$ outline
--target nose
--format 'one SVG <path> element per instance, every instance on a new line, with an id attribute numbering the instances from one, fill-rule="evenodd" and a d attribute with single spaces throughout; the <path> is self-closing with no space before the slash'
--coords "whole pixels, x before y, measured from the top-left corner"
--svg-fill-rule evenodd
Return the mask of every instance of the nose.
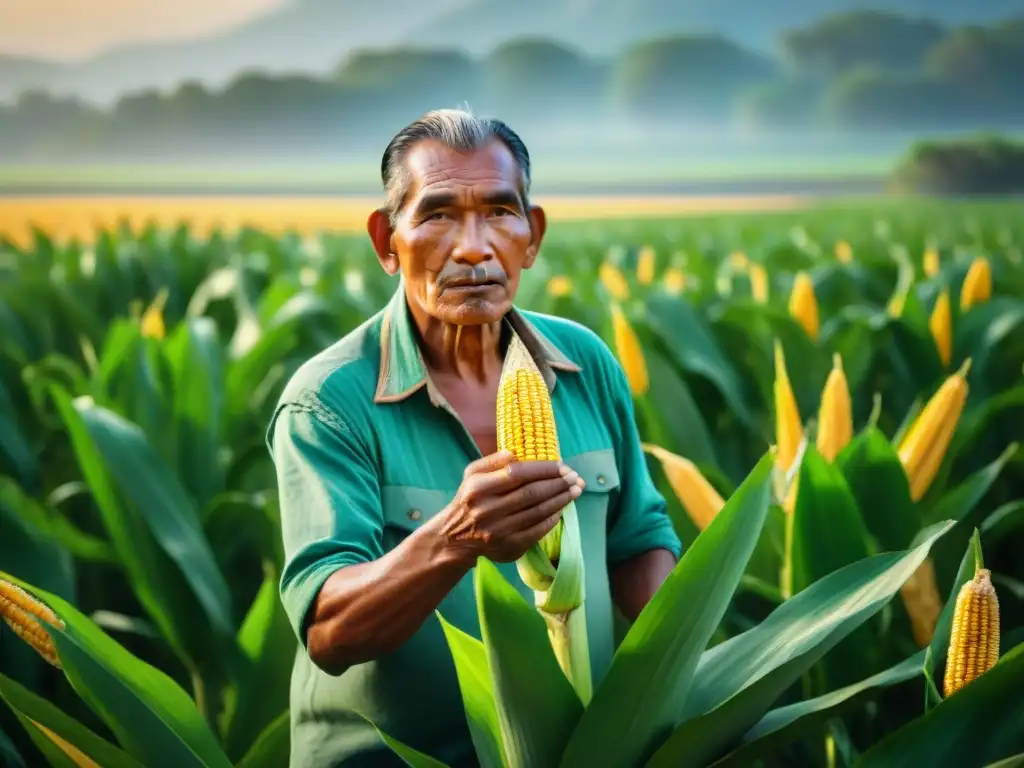
<path id="1" fill-rule="evenodd" d="M 456 237 L 456 242 L 451 257 L 458 262 L 473 265 L 489 260 L 495 256 L 486 227 L 476 215 L 468 215 Z"/>

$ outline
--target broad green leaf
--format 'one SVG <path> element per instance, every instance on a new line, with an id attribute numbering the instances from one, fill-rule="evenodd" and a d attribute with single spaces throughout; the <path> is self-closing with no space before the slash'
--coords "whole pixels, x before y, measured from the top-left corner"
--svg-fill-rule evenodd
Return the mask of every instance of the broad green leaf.
<path id="1" fill-rule="evenodd" d="M 883 608 L 924 560 L 935 541 L 952 527 L 952 521 L 934 526 L 913 550 L 875 555 L 846 566 L 822 578 L 779 606 L 761 624 L 706 651 L 701 657 L 679 726 L 656 753 L 652 765 L 666 766 L 701 765 L 720 756 L 731 744 L 759 721 L 775 700 L 831 649 Z"/>
<path id="2" fill-rule="evenodd" d="M 260 734 L 252 744 L 243 758 L 236 763 L 236 768 L 279 768 L 288 764 L 290 759 L 291 745 L 290 739 L 291 719 L 291 712 L 287 710 L 278 715 Z"/>
<path id="3" fill-rule="evenodd" d="M 716 768 L 737 767 L 750 765 L 756 760 L 770 756 L 773 750 L 802 736 L 819 730 L 830 719 L 854 704 L 867 698 L 878 689 L 891 687 L 920 676 L 926 651 L 922 650 L 892 667 L 854 684 L 830 692 L 824 695 L 771 710 L 752 728 L 744 734 L 741 746 L 713 764 Z"/>
<path id="4" fill-rule="evenodd" d="M 16 747 L 2 727 L 0 727 L 0 763 L 9 768 L 26 768 L 23 758 Z"/>
<path id="5" fill-rule="evenodd" d="M 482 642 L 467 634 L 448 622 L 438 612 L 438 618 L 442 627 L 452 655 L 465 710 L 476 754 L 483 768 L 501 768 L 505 763 L 503 753 L 501 732 L 487 657 L 487 651 Z"/>
<path id="6" fill-rule="evenodd" d="M 105 768 L 141 768 L 140 763 L 63 712 L 50 702 L 11 679 L 0 674 L 0 696 L 19 718 L 26 730 L 40 749 L 47 752 L 47 744 L 66 756 L 65 749 L 46 732 L 54 735 Z"/>
<path id="7" fill-rule="evenodd" d="M 1008 382 L 1007 376 L 1014 377 L 1016 372 L 999 370 L 995 363 L 999 360 L 1000 346 L 1015 334 L 1024 329 L 1024 302 L 1017 298 L 995 296 L 985 304 L 975 307 L 960 319 L 954 341 L 954 352 L 958 359 L 970 356 L 973 361 L 970 380 L 973 388 L 979 395 L 990 396 Z"/>
<path id="8" fill-rule="evenodd" d="M 938 706 L 882 740 L 865 753 L 857 764 L 872 767 L 919 765 L 979 765 L 1012 756 L 1024 750 L 1024 696 L 1020 696 L 1020 684 L 1024 677 L 1024 643 L 1007 652 L 993 668 L 941 702 Z"/>
<path id="9" fill-rule="evenodd" d="M 986 542 L 989 546 L 1009 535 L 1024 530 L 1024 500 L 1016 500 L 1003 505 L 987 517 L 980 526 L 980 530 Z"/>
<path id="10" fill-rule="evenodd" d="M 583 711 L 583 706 L 557 662 L 542 617 L 502 575 L 495 565 L 484 558 L 479 558 L 475 570 L 476 597 L 483 643 L 486 652 L 496 702 L 497 716 L 501 731 L 503 752 L 512 766 L 557 765 L 567 742 Z"/>
<path id="11" fill-rule="evenodd" d="M 709 526 L 698 536 L 626 634 L 567 747 L 561 765 L 629 765 L 646 760 L 675 725 L 689 698 L 691 682 L 700 658 L 727 609 L 761 533 L 770 506 L 772 453 L 764 456 Z"/>
<path id="12" fill-rule="evenodd" d="M 0 474 L 3 474 L 3 468 L 7 463 L 17 480 L 27 488 L 38 488 L 41 481 L 40 470 L 35 454 L 22 432 L 16 418 L 16 409 L 9 393 L 2 381 L 0 381 Z"/>
<path id="13" fill-rule="evenodd" d="M 1021 768 L 1024 764 L 1024 752 L 1022 752 L 1017 754 L 989 764 L 984 768 Z"/>
<path id="14" fill-rule="evenodd" d="M 868 426 L 848 444 L 836 458 L 836 464 L 844 476 L 867 528 L 883 550 L 892 551 L 908 547 L 919 528 L 919 521 L 915 507 L 911 499 L 908 479 L 896 451 L 879 429 Z"/>
<path id="15" fill-rule="evenodd" d="M 64 673 L 76 692 L 109 727 L 123 749 L 145 766 L 193 766 L 205 768 L 227 767 L 232 765 L 219 746 L 215 736 L 201 716 L 191 698 L 164 672 L 140 660 L 114 641 L 72 605 L 57 596 L 0 572 L 0 577 L 9 579 L 46 604 L 65 624 L 63 629 L 40 622 L 54 642 Z"/>

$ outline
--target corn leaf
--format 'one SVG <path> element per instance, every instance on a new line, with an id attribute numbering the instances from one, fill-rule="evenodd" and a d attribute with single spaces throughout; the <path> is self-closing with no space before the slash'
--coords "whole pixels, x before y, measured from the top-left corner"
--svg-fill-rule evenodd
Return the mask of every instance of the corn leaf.
<path id="1" fill-rule="evenodd" d="M 853 439 L 836 458 L 836 465 L 841 471 L 856 501 L 857 507 L 868 529 L 883 551 L 894 551 L 908 547 L 919 529 L 919 518 L 911 498 L 907 477 L 894 447 L 879 429 L 869 426 Z"/>
<path id="2" fill-rule="evenodd" d="M 486 650 L 482 642 L 449 623 L 438 612 L 438 617 L 451 651 L 471 735 L 477 756 L 483 768 L 502 768 L 505 764 L 502 747 L 502 738 Z"/>
<path id="3" fill-rule="evenodd" d="M 0 725 L 0 763 L 7 768 L 26 768 L 23 758 L 5 731 L 1 722 Z"/>
<path id="4" fill-rule="evenodd" d="M 631 765 L 649 758 L 676 724 L 690 693 L 691 682 L 700 658 L 731 601 L 762 530 L 770 504 L 772 453 L 765 455 L 712 522 L 693 543 L 626 634 L 567 747 L 561 765 Z"/>
<path id="5" fill-rule="evenodd" d="M 484 558 L 479 558 L 475 570 L 475 587 L 483 644 L 486 651 L 495 698 L 504 754 L 512 766 L 557 765 L 569 736 L 583 712 L 582 704 L 559 666 L 549 641 L 544 621 L 539 614 L 505 578 L 494 564 Z"/>
<path id="6" fill-rule="evenodd" d="M 141 768 L 141 764 L 119 748 L 100 737 L 80 723 L 67 715 L 50 702 L 11 679 L 0 674 L 0 695 L 15 714 L 37 747 L 46 754 L 61 758 L 73 767 L 76 763 L 68 757 L 64 748 L 46 732 L 54 735 L 105 768 Z"/>
<path id="7" fill-rule="evenodd" d="M 4 471 L 5 465 L 10 467 L 9 472 L 26 488 L 38 488 L 41 480 L 40 470 L 34 453 L 23 434 L 15 418 L 16 410 L 9 393 L 2 381 L 0 381 L 0 474 L 9 474 Z"/>
<path id="8" fill-rule="evenodd" d="M 952 521 L 934 526 L 914 549 L 864 558 L 827 575 L 783 603 L 759 625 L 708 650 L 701 657 L 679 726 L 654 756 L 651 766 L 701 765 L 720 756 L 738 738 L 755 725 L 781 694 L 815 663 L 885 606 L 925 558 L 936 540 L 952 528 Z"/>
<path id="9" fill-rule="evenodd" d="M 913 765 L 979 765 L 1012 756 L 1024 750 L 1024 698 L 1020 694 L 1020 684 L 1024 677 L 1024 642 L 1005 654 L 993 668 L 939 704 L 935 708 L 886 737 L 866 752 L 856 764 L 878 768 Z"/>
<path id="10" fill-rule="evenodd" d="M 244 756 L 235 764 L 235 768 L 278 768 L 289 764 L 291 748 L 290 736 L 291 720 L 290 711 L 286 710 L 278 715 L 259 735 L 252 744 Z"/>
<path id="11" fill-rule="evenodd" d="M 1021 768 L 1024 764 L 1024 752 L 1023 752 L 989 764 L 983 768 Z"/>
<path id="12" fill-rule="evenodd" d="M 124 750 L 142 764 L 156 768 L 167 767 L 227 768 L 231 764 L 220 748 L 215 736 L 201 716 L 190 696 L 162 671 L 140 660 L 108 636 L 73 606 L 59 597 L 5 574 L 1 574 L 46 604 L 66 624 L 63 630 L 40 621 L 54 642 L 65 675 L 80 697 L 106 723 Z"/>

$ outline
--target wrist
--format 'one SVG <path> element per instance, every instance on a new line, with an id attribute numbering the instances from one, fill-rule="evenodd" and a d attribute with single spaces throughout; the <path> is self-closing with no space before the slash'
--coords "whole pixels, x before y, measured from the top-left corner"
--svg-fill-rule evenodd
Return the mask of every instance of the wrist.
<path id="1" fill-rule="evenodd" d="M 430 549 L 430 560 L 443 568 L 447 567 L 465 574 L 474 567 L 479 554 L 471 544 L 453 539 L 446 529 L 444 511 L 424 523 L 418 531 L 424 538 Z"/>

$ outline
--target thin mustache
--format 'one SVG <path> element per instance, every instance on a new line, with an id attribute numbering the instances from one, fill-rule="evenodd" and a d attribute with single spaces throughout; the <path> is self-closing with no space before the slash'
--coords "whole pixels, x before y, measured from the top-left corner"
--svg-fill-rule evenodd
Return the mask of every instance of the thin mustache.
<path id="1" fill-rule="evenodd" d="M 443 290 L 454 284 L 463 283 L 480 283 L 492 281 L 503 285 L 507 285 L 507 276 L 502 272 L 489 270 L 481 265 L 467 269 L 463 268 L 454 269 L 447 273 L 442 272 L 438 277 L 437 282 L 438 287 Z"/>

